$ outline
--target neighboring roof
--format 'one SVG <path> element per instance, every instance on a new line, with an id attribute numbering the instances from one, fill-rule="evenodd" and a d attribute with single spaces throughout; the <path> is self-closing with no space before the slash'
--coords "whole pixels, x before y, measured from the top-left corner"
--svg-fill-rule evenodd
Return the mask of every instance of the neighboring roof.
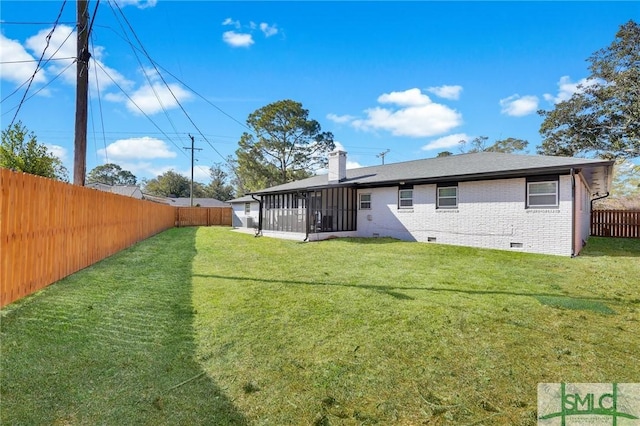
<path id="1" fill-rule="evenodd" d="M 448 181 L 464 181 L 516 177 L 535 175 L 567 173 L 572 169 L 585 171 L 584 175 L 593 191 L 603 193 L 610 189 L 613 161 L 587 159 L 568 157 L 542 156 L 512 154 L 492 152 L 479 152 L 481 153 L 463 154 L 346 170 L 346 179 L 329 184 L 327 174 L 314 176 L 309 178 L 277 186 L 254 192 L 259 194 L 286 192 L 331 186 L 349 186 L 370 187 L 396 185 L 401 182 L 416 184 L 423 183 L 434 183 Z"/>
<path id="2" fill-rule="evenodd" d="M 111 185 L 100 183 L 91 183 L 84 186 L 91 188 L 120 195 L 131 197 L 140 198 L 142 197 L 142 193 L 139 186 L 135 185 Z"/>
<path id="3" fill-rule="evenodd" d="M 193 198 L 193 206 L 208 207 L 229 207 L 228 202 L 221 201 L 213 198 Z M 191 199 L 187 197 L 182 197 L 180 198 L 170 198 L 171 201 L 173 201 L 172 205 L 179 207 L 191 207 Z"/>
<path id="4" fill-rule="evenodd" d="M 229 200 L 228 203 L 239 203 L 254 202 L 258 202 L 250 195 L 246 195 L 235 199 Z"/>

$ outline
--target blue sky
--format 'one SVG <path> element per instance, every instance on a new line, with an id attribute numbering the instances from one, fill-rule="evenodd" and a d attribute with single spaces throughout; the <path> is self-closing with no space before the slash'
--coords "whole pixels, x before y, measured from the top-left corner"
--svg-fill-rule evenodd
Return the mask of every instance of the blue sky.
<path id="1" fill-rule="evenodd" d="M 458 141 L 486 135 L 490 142 L 509 137 L 527 139 L 532 154 L 540 143 L 538 109 L 551 109 L 554 103 L 567 98 L 588 75 L 588 56 L 612 43 L 619 26 L 630 20 L 640 21 L 640 3 L 636 2 L 245 2 L 102 0 L 98 6 L 92 33 L 90 76 L 90 105 L 87 150 L 87 171 L 107 161 L 117 163 L 140 178 L 152 178 L 170 169 L 190 175 L 189 133 L 196 138 L 196 180 L 208 183 L 208 167 L 235 153 L 248 114 L 261 107 L 284 98 L 299 101 L 348 153 L 349 168 L 381 164 L 379 154 L 386 151 L 385 163 L 433 157 L 443 150 L 459 153 Z M 75 95 L 75 55 L 75 2 L 68 0 L 43 58 L 54 57 L 38 72 L 16 117 L 73 170 Z M 3 130 L 12 121 L 25 91 L 25 83 L 32 76 L 63 1 L 1 1 L 0 8 L 2 27 L 0 39 L 1 121 Z M 161 67 L 159 75 L 142 49 Z M 88 3 L 92 14 L 96 1 Z"/>

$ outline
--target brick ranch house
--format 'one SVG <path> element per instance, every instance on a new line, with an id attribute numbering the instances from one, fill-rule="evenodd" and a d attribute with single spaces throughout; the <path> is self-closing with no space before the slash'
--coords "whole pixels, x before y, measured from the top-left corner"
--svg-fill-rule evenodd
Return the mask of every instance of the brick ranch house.
<path id="1" fill-rule="evenodd" d="M 265 189 L 232 201 L 235 225 L 239 227 L 255 227 L 262 235 L 311 241 L 335 237 L 393 237 L 401 240 L 427 242 L 568 256 L 578 255 L 589 235 L 591 200 L 609 194 L 614 161 L 545 156 L 535 156 L 488 152 L 456 155 L 346 170 L 346 152 L 334 151 L 329 154 L 329 173 Z"/>

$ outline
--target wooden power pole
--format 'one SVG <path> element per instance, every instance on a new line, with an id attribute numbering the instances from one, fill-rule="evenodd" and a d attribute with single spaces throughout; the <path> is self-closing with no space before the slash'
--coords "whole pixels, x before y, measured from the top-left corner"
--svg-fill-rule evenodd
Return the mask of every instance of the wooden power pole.
<path id="1" fill-rule="evenodd" d="M 88 45 L 89 33 L 88 16 L 89 18 L 88 5 L 88 0 L 77 0 L 77 58 L 76 101 L 75 132 L 74 155 L 74 185 L 84 186 L 85 182 L 86 166 L 86 143 L 87 127 L 88 95 L 88 68 L 90 56 Z"/>
<path id="2" fill-rule="evenodd" d="M 187 150 L 191 150 L 191 172 L 190 193 L 190 206 L 193 207 L 193 195 L 194 173 L 194 154 L 196 150 L 202 150 L 202 149 L 194 147 L 194 138 L 191 134 L 189 136 L 191 140 L 191 147 L 182 147 Z"/>

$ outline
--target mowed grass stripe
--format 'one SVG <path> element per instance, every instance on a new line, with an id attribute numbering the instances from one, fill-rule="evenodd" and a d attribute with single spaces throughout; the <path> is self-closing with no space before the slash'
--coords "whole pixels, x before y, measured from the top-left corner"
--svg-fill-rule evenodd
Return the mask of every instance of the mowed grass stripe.
<path id="1" fill-rule="evenodd" d="M 0 388 L 2 396 L 1 419 L 3 424 L 121 424 L 151 425 L 246 424 L 245 420 L 217 385 L 203 372 L 195 361 L 195 345 L 192 326 L 193 310 L 191 303 L 191 263 L 195 254 L 195 229 L 175 229 L 156 236 L 59 282 L 33 296 L 11 305 L 2 312 L 2 368 L 0 372 Z"/>

